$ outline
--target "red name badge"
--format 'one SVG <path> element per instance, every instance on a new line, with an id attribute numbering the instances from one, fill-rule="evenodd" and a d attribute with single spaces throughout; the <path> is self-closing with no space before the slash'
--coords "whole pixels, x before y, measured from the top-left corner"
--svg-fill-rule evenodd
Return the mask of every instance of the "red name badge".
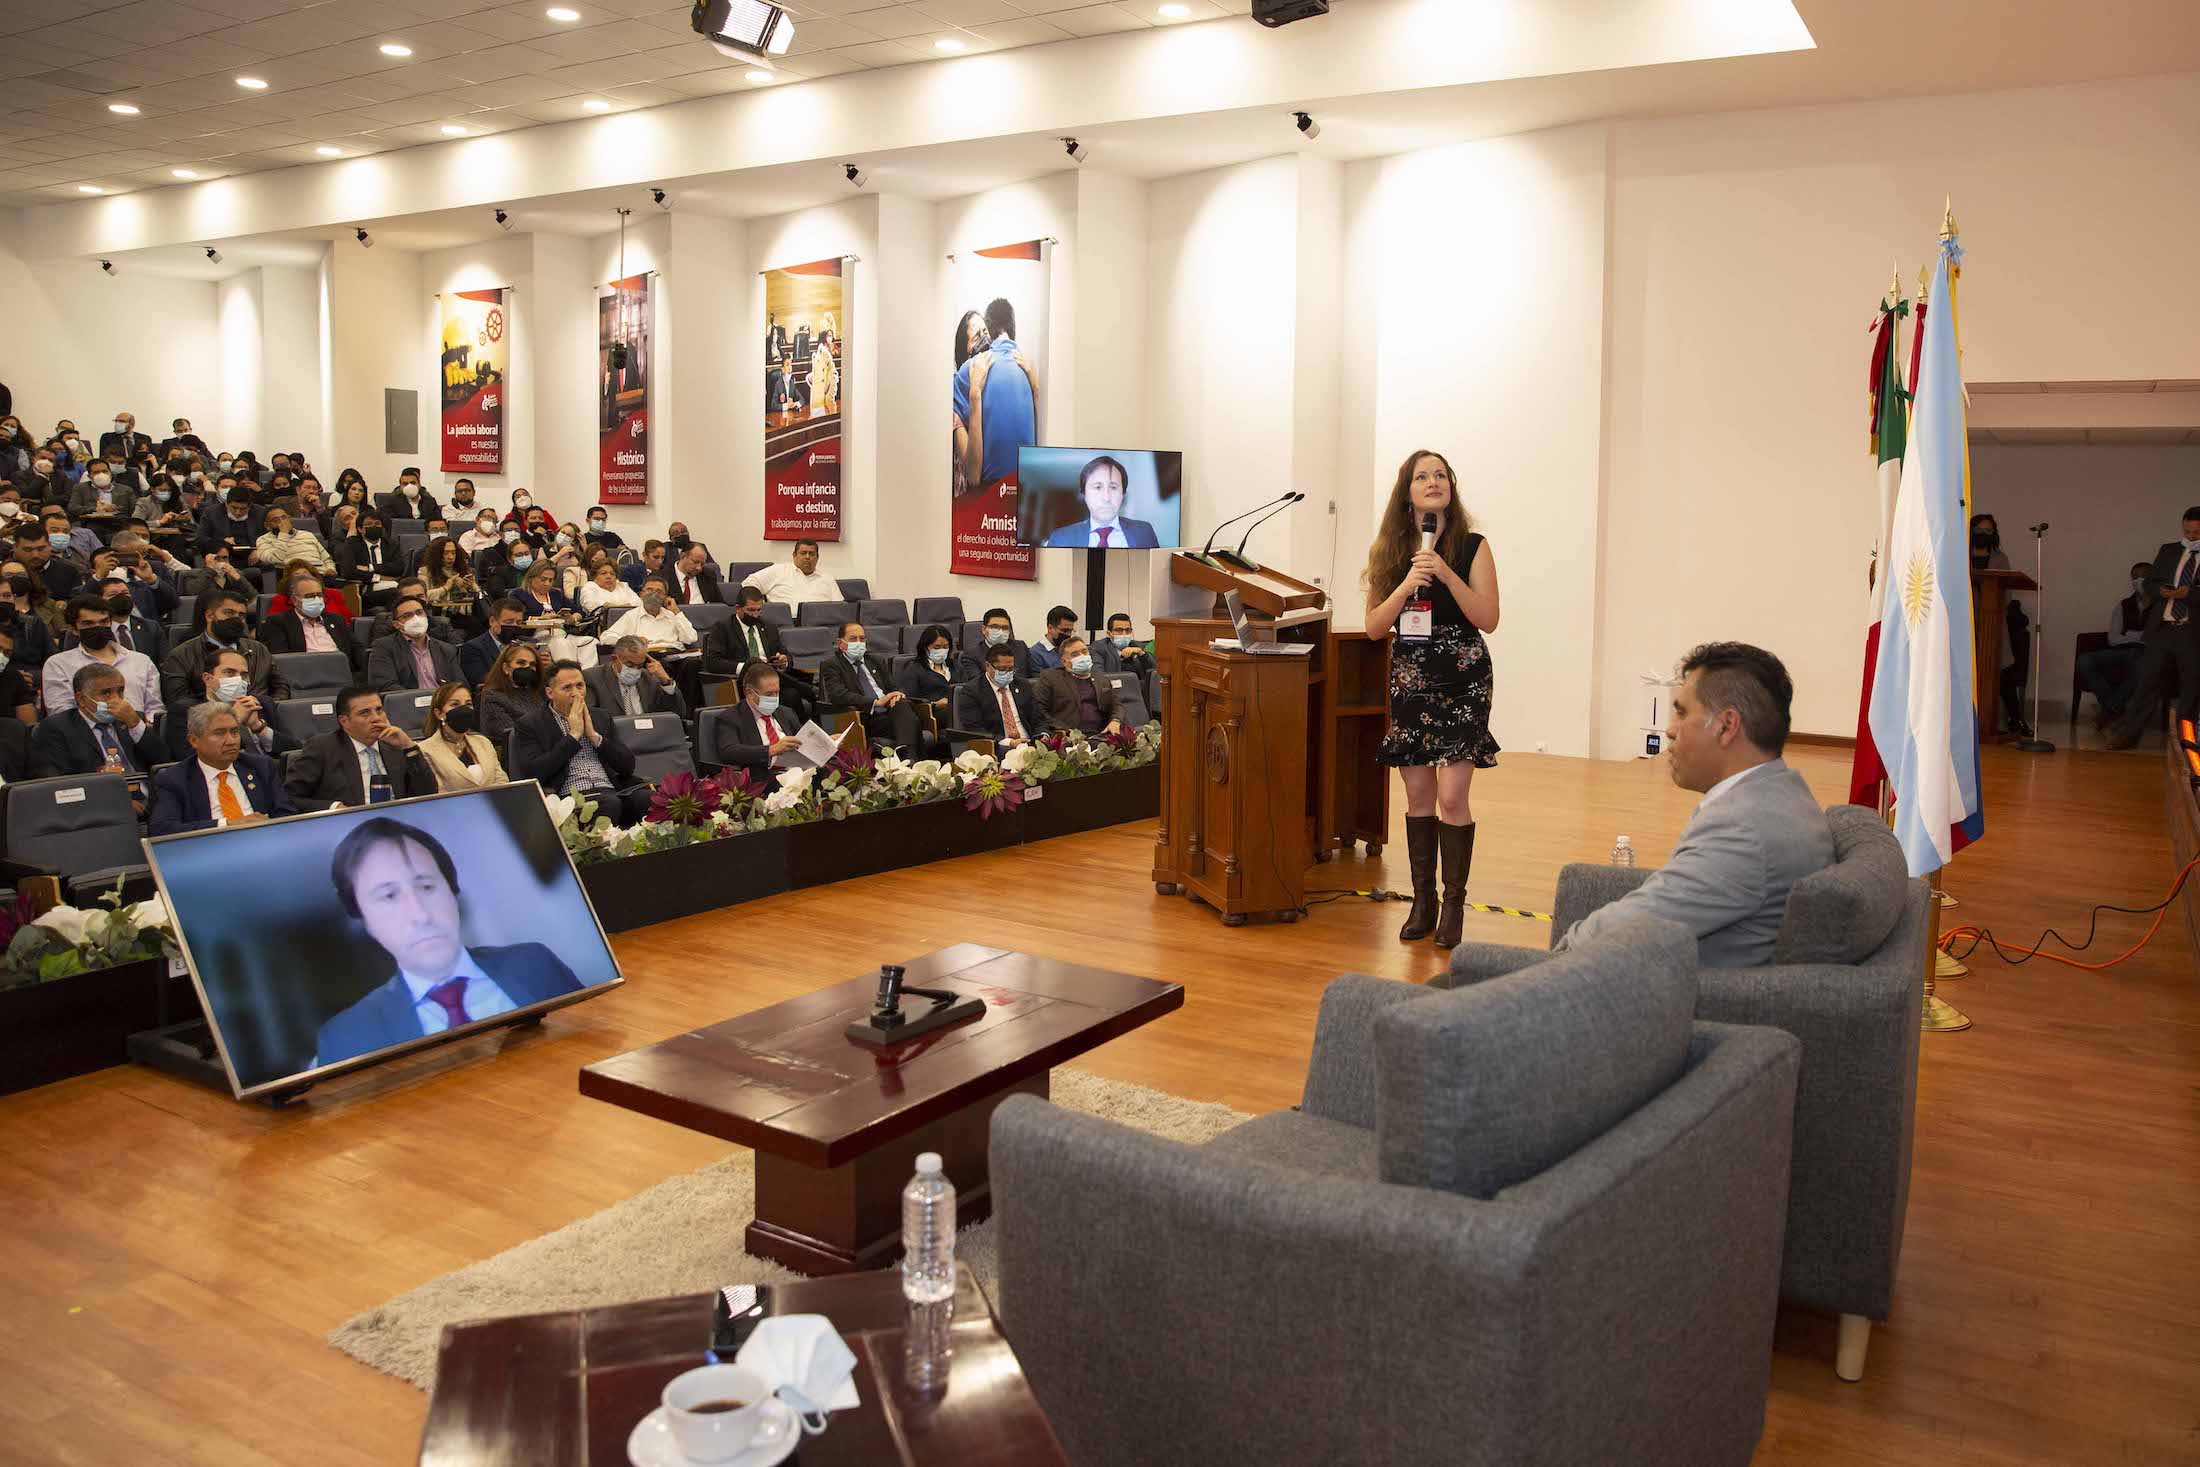
<path id="1" fill-rule="evenodd" d="M 1433 632 L 1433 604 L 1424 598 L 1405 602 L 1397 620 L 1396 627 L 1398 636 L 1403 639 L 1427 639 Z"/>

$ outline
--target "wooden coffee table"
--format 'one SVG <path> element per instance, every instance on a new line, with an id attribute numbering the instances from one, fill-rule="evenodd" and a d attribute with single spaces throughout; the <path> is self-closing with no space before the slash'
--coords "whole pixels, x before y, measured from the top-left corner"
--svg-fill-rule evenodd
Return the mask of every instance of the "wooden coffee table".
<path id="1" fill-rule="evenodd" d="M 446 1327 L 419 1458 L 421 1467 L 626 1467 L 628 1435 L 657 1404 L 666 1382 L 703 1362 L 710 1331 L 711 1295 L 705 1294 L 579 1311 L 498 1319 Z M 897 1270 L 801 1282 L 772 1289 L 772 1313 L 823 1313 L 855 1353 L 859 1407 L 834 1413 L 825 1433 L 802 1441 L 794 1460 L 806 1467 L 932 1467 L 1052 1467 L 1067 1461 L 979 1287 L 964 1267 L 948 1332 L 952 1350 L 943 1387 L 920 1392 L 908 1385 L 904 1367 L 904 1307 Z"/>
<path id="2" fill-rule="evenodd" d="M 988 1009 L 971 1021 L 880 1050 L 847 1039 L 845 1026 L 868 1015 L 876 993 L 875 973 L 588 1066 L 579 1073 L 580 1092 L 755 1150 L 757 1217 L 745 1231 L 745 1248 L 812 1276 L 879 1268 L 900 1256 L 900 1195 L 920 1152 L 938 1151 L 958 1194 L 958 1220 L 971 1223 L 989 1214 L 988 1127 L 992 1111 L 1010 1094 L 1048 1095 L 1050 1069 L 1183 1005 L 1182 986 L 973 944 L 960 944 L 908 962 L 905 984 L 982 996 Z M 905 1011 L 929 1002 L 905 998 Z"/>

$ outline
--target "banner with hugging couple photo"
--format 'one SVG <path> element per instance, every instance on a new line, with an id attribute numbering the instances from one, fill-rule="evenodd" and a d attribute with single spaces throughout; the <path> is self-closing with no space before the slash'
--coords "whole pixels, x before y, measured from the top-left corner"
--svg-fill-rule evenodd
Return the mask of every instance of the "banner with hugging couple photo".
<path id="1" fill-rule="evenodd" d="M 957 307 L 951 385 L 951 574 L 1030 580 L 1037 575 L 1035 547 L 1017 544 L 1018 455 L 1021 448 L 1041 444 L 1048 400 L 1044 379 L 1049 304 L 1048 241 L 1032 241 L 953 255 L 953 297 Z"/>

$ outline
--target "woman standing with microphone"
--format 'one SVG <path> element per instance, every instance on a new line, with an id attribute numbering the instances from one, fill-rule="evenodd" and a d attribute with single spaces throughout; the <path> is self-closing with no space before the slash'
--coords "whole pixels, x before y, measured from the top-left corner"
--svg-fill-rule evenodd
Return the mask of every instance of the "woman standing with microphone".
<path id="1" fill-rule="evenodd" d="M 1390 675 L 1390 727 L 1378 752 L 1379 762 L 1399 769 L 1406 790 L 1408 847 L 1413 887 L 1413 903 L 1399 937 L 1410 942 L 1434 933 L 1436 946 L 1453 948 L 1461 938 L 1475 830 L 1469 796 L 1475 768 L 1494 766 L 1499 747 L 1488 730 L 1494 673 L 1484 636 L 1499 624 L 1498 582 L 1491 551 L 1459 502 L 1451 466 L 1441 454 L 1423 450 L 1409 455 L 1400 468 L 1371 549 L 1364 579 L 1369 598 L 1365 629 L 1371 638 L 1395 631 Z M 1439 918 L 1436 889 L 1439 854 L 1443 872 L 1443 898 Z"/>

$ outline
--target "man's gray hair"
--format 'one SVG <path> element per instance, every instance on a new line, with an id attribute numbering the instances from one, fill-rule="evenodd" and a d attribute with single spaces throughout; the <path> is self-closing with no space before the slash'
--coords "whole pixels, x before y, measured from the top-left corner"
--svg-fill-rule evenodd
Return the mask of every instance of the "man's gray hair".
<path id="1" fill-rule="evenodd" d="M 187 729 L 190 739 L 198 739 L 210 732 L 214 719 L 225 716 L 235 719 L 235 714 L 231 704 L 210 700 L 193 704 L 188 712 Z"/>
<path id="2" fill-rule="evenodd" d="M 614 653 L 625 653 L 639 651 L 646 651 L 648 643 L 640 635 L 628 634 L 618 639 L 614 646 Z"/>
<path id="3" fill-rule="evenodd" d="M 125 530 L 116 534 L 111 543 L 111 548 L 118 552 L 141 551 L 146 548 L 146 542 L 143 536 L 132 530 Z"/>
<path id="4" fill-rule="evenodd" d="M 125 680 L 115 666 L 93 660 L 78 668 L 72 677 L 71 683 L 72 695 L 81 697 L 94 686 L 111 681 L 120 684 Z"/>

